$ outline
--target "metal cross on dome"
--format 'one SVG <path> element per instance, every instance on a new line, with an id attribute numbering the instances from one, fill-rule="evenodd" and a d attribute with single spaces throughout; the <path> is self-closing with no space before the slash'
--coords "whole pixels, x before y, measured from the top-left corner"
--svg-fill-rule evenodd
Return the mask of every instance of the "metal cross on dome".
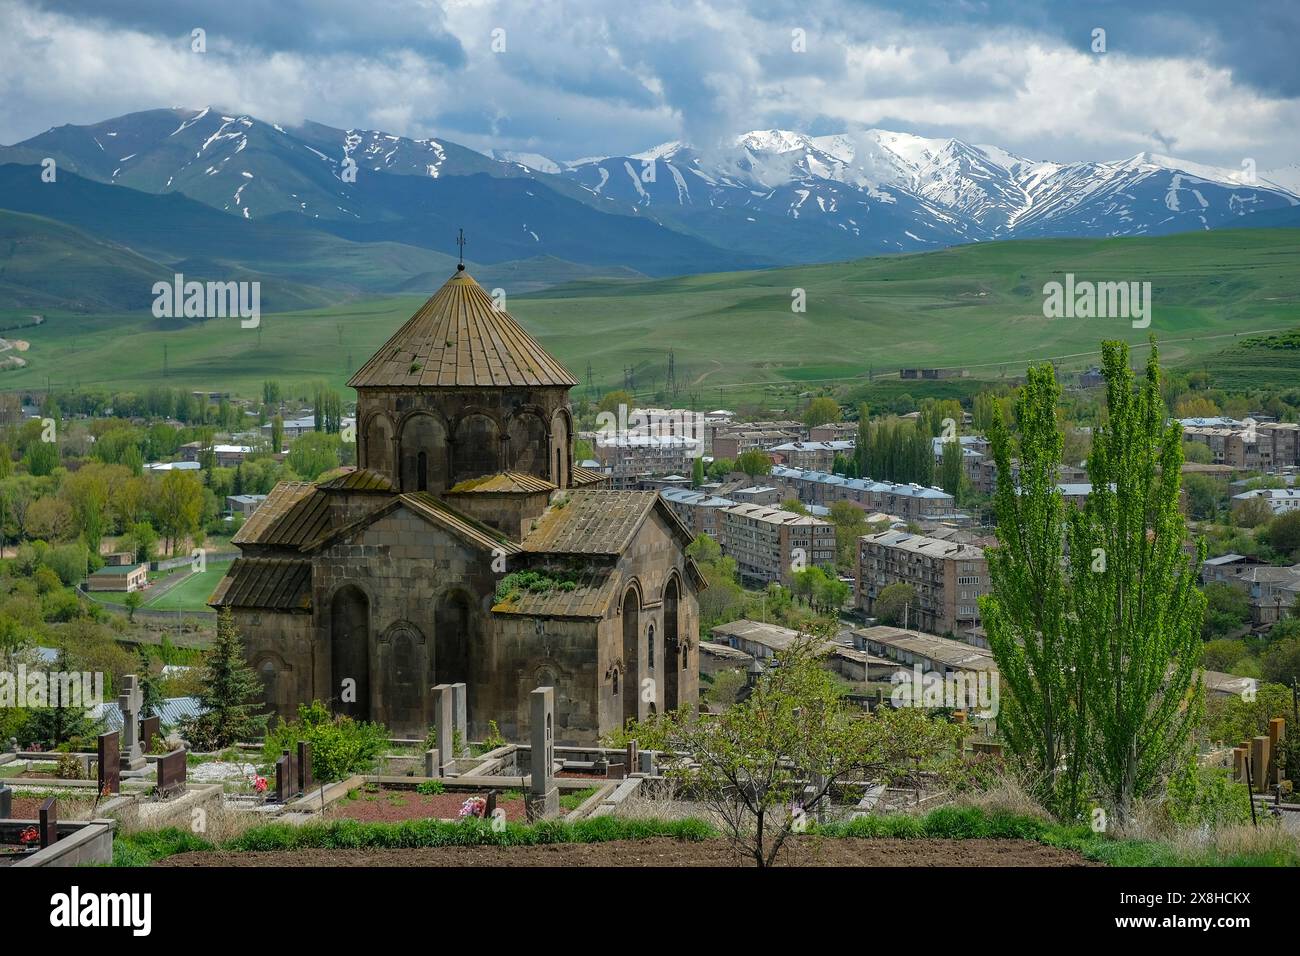
<path id="1" fill-rule="evenodd" d="M 464 259 L 463 255 L 465 242 L 466 242 L 463 232 L 463 227 L 458 230 L 458 235 L 456 242 L 459 248 L 459 259 L 458 270 L 464 270 Z"/>

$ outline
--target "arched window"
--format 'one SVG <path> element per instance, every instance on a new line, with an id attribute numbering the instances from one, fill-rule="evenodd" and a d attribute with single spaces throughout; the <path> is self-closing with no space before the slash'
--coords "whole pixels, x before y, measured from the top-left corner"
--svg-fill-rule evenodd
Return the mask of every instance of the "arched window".
<path id="1" fill-rule="evenodd" d="M 614 668 L 612 674 L 612 683 L 613 693 L 616 697 L 619 693 L 619 672 L 617 668 Z"/>
<path id="2" fill-rule="evenodd" d="M 426 451 L 419 451 L 417 458 L 417 490 L 422 491 L 427 491 L 428 487 L 428 457 Z"/>
<path id="3" fill-rule="evenodd" d="M 648 669 L 653 670 L 655 666 L 655 636 L 653 624 L 649 624 L 647 632 L 647 665 Z"/>

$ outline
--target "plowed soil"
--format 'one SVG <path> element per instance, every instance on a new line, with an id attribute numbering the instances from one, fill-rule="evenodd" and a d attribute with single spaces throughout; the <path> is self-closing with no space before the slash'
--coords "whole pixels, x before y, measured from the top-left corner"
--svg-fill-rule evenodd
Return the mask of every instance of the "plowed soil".
<path id="1" fill-rule="evenodd" d="M 157 866 L 384 867 L 711 867 L 752 866 L 752 861 L 739 860 L 728 843 L 720 839 L 695 843 L 666 838 L 596 843 L 509 847 L 452 847 L 429 849 L 308 850 L 253 852 L 205 852 L 178 854 L 160 861 Z M 805 837 L 788 844 L 780 865 L 823 867 L 1043 867 L 1096 865 L 1076 853 L 1028 841 L 993 839 L 952 840 L 938 839 L 874 839 Z"/>

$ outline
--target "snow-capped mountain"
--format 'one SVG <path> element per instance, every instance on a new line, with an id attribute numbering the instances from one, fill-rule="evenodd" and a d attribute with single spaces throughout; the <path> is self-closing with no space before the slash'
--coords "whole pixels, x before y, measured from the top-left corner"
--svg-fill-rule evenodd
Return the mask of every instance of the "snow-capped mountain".
<path id="1" fill-rule="evenodd" d="M 472 255 L 485 262 L 552 256 L 583 265 L 623 266 L 656 274 L 836 260 L 1008 238 L 1146 235 L 1254 224 L 1292 224 L 1300 204 L 1300 164 L 1270 171 L 1217 169 L 1147 152 L 1115 162 L 1055 163 L 1022 157 L 996 146 L 875 129 L 815 137 L 788 130 L 755 130 L 713 149 L 672 141 L 635 154 L 560 162 L 537 153 L 497 150 L 482 153 L 440 137 L 410 138 L 375 130 L 341 129 L 310 122 L 287 128 L 250 116 L 208 108 L 145 111 L 86 126 L 62 126 L 0 151 L 0 163 L 37 164 L 53 156 L 61 169 L 89 179 L 154 194 L 178 193 L 241 219 L 305 224 L 357 242 L 393 241 L 448 253 L 457 225 L 466 226 Z"/>
<path id="2" fill-rule="evenodd" d="M 739 136 L 726 148 L 704 151 L 676 141 L 630 156 L 580 160 L 567 164 L 563 173 L 602 199 L 631 203 L 670 222 L 677 222 L 724 246 L 749 239 L 751 251 L 815 260 L 850 252 L 916 250 L 963 241 L 1039 236 L 1115 236 L 1163 233 L 1228 226 L 1255 211 L 1285 208 L 1300 203 L 1300 167 L 1258 173 L 1253 184 L 1245 171 L 1213 168 L 1147 152 L 1118 162 L 1061 164 L 1020 157 L 995 146 L 874 129 L 817 138 L 785 130 L 752 131 Z M 791 230 L 801 237 L 792 249 L 788 241 Z"/>

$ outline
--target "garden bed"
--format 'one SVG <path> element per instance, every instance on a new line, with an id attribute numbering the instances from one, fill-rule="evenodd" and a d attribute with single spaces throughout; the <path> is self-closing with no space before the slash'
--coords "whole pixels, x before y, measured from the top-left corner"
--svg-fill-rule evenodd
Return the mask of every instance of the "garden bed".
<path id="1" fill-rule="evenodd" d="M 720 838 L 694 842 L 656 836 L 650 839 L 520 846 L 440 847 L 436 848 L 310 849 L 259 852 L 217 851 L 182 853 L 167 858 L 154 865 L 186 867 L 224 866 L 353 867 L 519 867 L 644 867 L 648 866 L 701 867 L 753 866 L 753 861 L 739 858 L 730 843 Z M 1009 867 L 1099 866 L 1076 852 L 1025 840 L 1005 839 L 891 839 L 823 838 L 805 836 L 791 841 L 781 865 L 824 867 L 934 867 L 938 866 Z"/>
<path id="2" fill-rule="evenodd" d="M 349 792 L 348 796 L 331 804 L 324 813 L 325 818 L 356 820 L 366 822 L 395 822 L 426 819 L 457 820 L 462 806 L 469 797 L 480 795 L 468 792 L 446 792 L 439 794 L 424 794 L 412 789 L 381 788 L 371 791 L 366 788 L 359 788 Z M 523 822 L 526 818 L 526 807 L 522 795 L 498 794 L 497 807 L 505 812 L 507 821 Z"/>

